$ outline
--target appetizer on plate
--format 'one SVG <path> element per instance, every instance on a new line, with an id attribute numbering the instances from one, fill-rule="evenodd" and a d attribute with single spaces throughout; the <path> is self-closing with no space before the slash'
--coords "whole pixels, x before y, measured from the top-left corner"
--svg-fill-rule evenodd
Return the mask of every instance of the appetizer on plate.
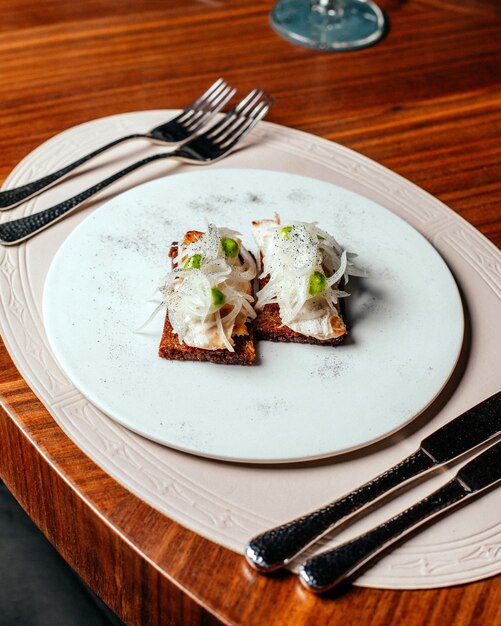
<path id="1" fill-rule="evenodd" d="M 188 231 L 180 243 L 173 243 L 169 255 L 172 261 L 172 269 L 159 289 L 167 309 L 165 322 L 158 355 L 167 359 L 208 361 L 226 364 L 252 365 L 255 359 L 252 324 L 256 314 L 253 308 L 252 283 L 257 273 L 256 263 L 252 255 L 245 249 L 237 232 L 209 224 L 206 232 Z"/>
<path id="2" fill-rule="evenodd" d="M 339 299 L 349 295 L 346 291 L 339 289 L 339 285 L 348 282 L 349 275 L 366 275 L 348 260 L 348 254 L 330 234 L 318 228 L 317 224 L 294 221 L 282 225 L 278 216 L 273 220 L 269 219 L 252 222 L 253 234 L 259 248 L 262 271 L 260 278 L 260 289 L 256 295 L 256 309 L 258 313 L 255 323 L 256 336 L 270 341 L 336 345 L 342 341 L 347 332 L 340 308 Z"/>

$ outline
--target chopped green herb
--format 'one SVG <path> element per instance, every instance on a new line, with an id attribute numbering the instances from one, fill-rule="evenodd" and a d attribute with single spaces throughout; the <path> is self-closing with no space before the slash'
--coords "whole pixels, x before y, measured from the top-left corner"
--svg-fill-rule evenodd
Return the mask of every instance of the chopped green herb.
<path id="1" fill-rule="evenodd" d="M 286 226 L 281 229 L 281 234 L 284 239 L 288 239 L 289 237 L 289 233 L 291 232 L 292 228 L 292 226 Z"/>
<path id="2" fill-rule="evenodd" d="M 227 237 L 223 237 L 221 240 L 221 244 L 226 256 L 232 258 L 236 257 L 239 253 L 240 247 L 237 241 L 231 238 Z"/>
<path id="3" fill-rule="evenodd" d="M 192 256 L 188 258 L 183 267 L 183 269 L 200 269 L 201 265 L 202 255 L 197 253 Z"/>
<path id="4" fill-rule="evenodd" d="M 323 273 L 319 271 L 315 271 L 310 277 L 309 284 L 309 288 L 308 290 L 310 295 L 317 295 L 323 292 L 326 286 L 327 281 L 326 277 Z"/>
<path id="5" fill-rule="evenodd" d="M 216 287 L 212 287 L 211 291 L 212 297 L 212 301 L 214 306 L 222 306 L 225 302 L 225 298 L 226 300 L 224 293 L 221 291 Z"/>

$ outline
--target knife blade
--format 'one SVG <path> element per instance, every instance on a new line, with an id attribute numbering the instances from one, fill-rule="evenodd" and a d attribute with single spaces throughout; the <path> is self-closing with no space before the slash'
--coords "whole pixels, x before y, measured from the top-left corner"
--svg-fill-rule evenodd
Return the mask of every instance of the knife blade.
<path id="1" fill-rule="evenodd" d="M 453 479 L 422 500 L 368 532 L 331 550 L 320 554 L 308 560 L 300 567 L 299 574 L 300 580 L 306 588 L 315 593 L 321 593 L 333 587 L 368 563 L 377 555 L 401 538 L 417 528 L 425 522 L 501 481 L 501 441 L 480 454 L 462 468 Z"/>
<path id="2" fill-rule="evenodd" d="M 438 464 L 443 464 L 460 456 L 466 452 L 487 441 L 501 430 L 501 391 L 473 407 L 458 417 L 449 422 L 424 439 L 419 446 L 424 451 Z"/>
<path id="3" fill-rule="evenodd" d="M 382 474 L 348 494 L 308 514 L 262 533 L 249 541 L 245 549 L 245 556 L 250 565 L 264 574 L 284 566 L 305 549 L 341 522 L 371 503 L 381 498 L 403 484 L 428 471 L 452 460 L 486 442 L 501 432 L 501 392 L 498 392 L 465 412 L 427 437 L 422 441 L 418 450 Z"/>

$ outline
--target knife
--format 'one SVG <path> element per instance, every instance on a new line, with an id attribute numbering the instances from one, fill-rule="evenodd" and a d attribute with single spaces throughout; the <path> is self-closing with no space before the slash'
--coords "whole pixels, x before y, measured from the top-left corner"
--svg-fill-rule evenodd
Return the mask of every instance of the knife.
<path id="1" fill-rule="evenodd" d="M 316 593 L 328 590 L 362 567 L 383 550 L 428 520 L 481 492 L 501 481 L 501 441 L 476 457 L 462 468 L 453 479 L 424 499 L 368 532 L 331 550 L 320 554 L 306 561 L 300 568 L 299 575 L 301 581 L 306 588 Z"/>
<path id="2" fill-rule="evenodd" d="M 286 565 L 293 558 L 341 522 L 360 510 L 406 482 L 432 469 L 449 462 L 494 437 L 501 432 L 501 392 L 498 392 L 456 418 L 427 437 L 422 441 L 418 450 L 390 469 L 348 494 L 315 511 L 282 525 L 266 531 L 250 540 L 245 549 L 245 555 L 250 565 L 261 572 L 270 572 Z"/>

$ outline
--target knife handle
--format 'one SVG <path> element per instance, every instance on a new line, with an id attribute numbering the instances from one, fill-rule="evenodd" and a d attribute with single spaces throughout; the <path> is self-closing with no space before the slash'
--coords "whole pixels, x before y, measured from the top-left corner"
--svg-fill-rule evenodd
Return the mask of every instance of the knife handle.
<path id="1" fill-rule="evenodd" d="M 343 520 L 405 482 L 433 467 L 434 461 L 420 448 L 418 451 L 364 485 L 341 498 L 319 509 L 287 523 L 269 530 L 253 538 L 246 546 L 245 553 L 248 563 L 261 572 L 269 572 L 284 566 L 294 557 Z"/>
<path id="2" fill-rule="evenodd" d="M 328 590 L 355 572 L 383 550 L 428 519 L 442 512 L 472 494 L 459 480 L 453 479 L 424 499 L 372 530 L 358 537 L 331 550 L 320 554 L 306 561 L 300 568 L 299 574 L 300 580 L 307 589 L 315 593 L 320 593 Z"/>

